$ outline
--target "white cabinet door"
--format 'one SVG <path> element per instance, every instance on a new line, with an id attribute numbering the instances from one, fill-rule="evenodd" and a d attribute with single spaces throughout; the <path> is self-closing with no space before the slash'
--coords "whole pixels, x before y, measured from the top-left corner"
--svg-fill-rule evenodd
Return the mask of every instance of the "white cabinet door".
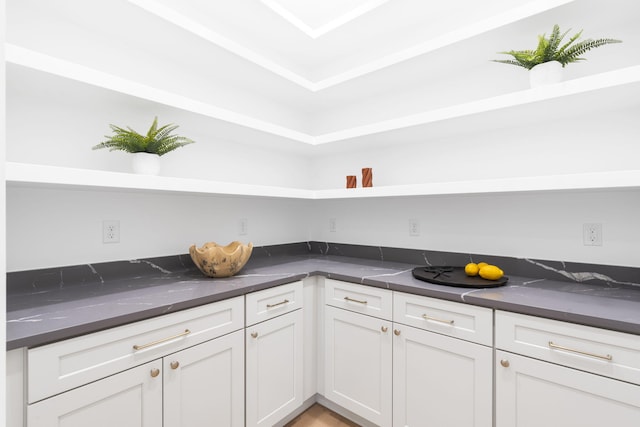
<path id="1" fill-rule="evenodd" d="M 403 325 L 394 324 L 393 345 L 393 427 L 448 426 L 473 427 L 492 427 L 492 348 Z"/>
<path id="2" fill-rule="evenodd" d="M 502 351 L 498 350 L 496 354 L 496 427 L 530 427 L 551 426 L 574 427 L 600 427 L 604 426 L 627 427 L 640 427 L 640 386 Z"/>
<path id="3" fill-rule="evenodd" d="M 246 328 L 246 426 L 272 426 L 303 404 L 303 308 Z"/>
<path id="4" fill-rule="evenodd" d="M 241 330 L 173 354 L 164 358 L 164 427 L 189 427 L 220 426 L 239 427 L 244 426 L 244 332 Z"/>
<path id="5" fill-rule="evenodd" d="M 96 382 L 72 390 L 28 406 L 27 415 L 29 427 L 114 427 L 155 427 L 162 426 L 162 363 L 158 360 L 130 369 Z"/>
<path id="6" fill-rule="evenodd" d="M 389 321 L 328 306 L 325 306 L 325 398 L 382 427 L 392 425 L 392 325 Z"/>

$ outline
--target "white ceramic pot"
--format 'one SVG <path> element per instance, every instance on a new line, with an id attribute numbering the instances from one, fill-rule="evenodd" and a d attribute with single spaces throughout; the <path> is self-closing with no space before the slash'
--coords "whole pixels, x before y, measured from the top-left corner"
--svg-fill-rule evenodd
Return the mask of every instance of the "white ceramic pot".
<path id="1" fill-rule="evenodd" d="M 554 84 L 561 82 L 563 77 L 563 68 L 561 63 L 557 61 L 550 61 L 534 66 L 529 72 L 530 84 L 531 88 Z"/>
<path id="2" fill-rule="evenodd" d="M 140 152 L 138 153 L 132 153 L 132 167 L 134 172 L 138 174 L 153 175 L 158 175 L 160 171 L 160 156 L 155 154 Z"/>

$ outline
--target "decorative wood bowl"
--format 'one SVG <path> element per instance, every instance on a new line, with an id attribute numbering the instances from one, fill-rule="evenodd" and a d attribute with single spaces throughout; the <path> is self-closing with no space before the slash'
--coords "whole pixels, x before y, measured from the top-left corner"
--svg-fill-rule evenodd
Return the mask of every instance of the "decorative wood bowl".
<path id="1" fill-rule="evenodd" d="M 201 248 L 191 245 L 189 252 L 194 263 L 205 276 L 218 278 L 232 276 L 241 270 L 251 256 L 253 246 L 251 242 L 245 245 L 238 241 L 234 241 L 226 246 L 221 246 L 214 242 L 205 243 Z"/>

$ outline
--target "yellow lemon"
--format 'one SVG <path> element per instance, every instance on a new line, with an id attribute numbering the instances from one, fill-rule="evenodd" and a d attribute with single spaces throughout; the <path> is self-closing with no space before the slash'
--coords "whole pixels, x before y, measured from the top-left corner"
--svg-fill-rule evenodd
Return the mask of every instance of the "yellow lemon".
<path id="1" fill-rule="evenodd" d="M 478 274 L 479 270 L 479 268 L 477 264 L 473 263 L 468 263 L 465 267 L 465 269 L 464 269 L 467 276 L 475 276 Z"/>
<path id="2" fill-rule="evenodd" d="M 496 266 L 492 265 L 486 265 L 479 269 L 479 275 L 483 278 L 489 280 L 498 280 L 503 277 L 504 273 L 501 269 Z"/>
<path id="3" fill-rule="evenodd" d="M 477 264 L 479 269 L 480 269 L 485 266 L 488 266 L 489 264 L 485 262 L 481 262 Z"/>

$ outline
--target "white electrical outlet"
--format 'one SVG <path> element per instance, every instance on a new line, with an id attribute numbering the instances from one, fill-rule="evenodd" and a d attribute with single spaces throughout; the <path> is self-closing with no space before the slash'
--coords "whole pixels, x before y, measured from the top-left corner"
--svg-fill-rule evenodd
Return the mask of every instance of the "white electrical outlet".
<path id="1" fill-rule="evenodd" d="M 420 234 L 420 224 L 419 220 L 415 219 L 409 219 L 409 235 L 412 236 L 419 236 Z"/>
<path id="2" fill-rule="evenodd" d="M 244 235 L 248 234 L 248 219 L 246 218 L 240 218 L 239 221 L 238 234 L 240 235 Z"/>
<path id="3" fill-rule="evenodd" d="M 119 243 L 120 239 L 120 227 L 119 220 L 103 220 L 103 243 Z"/>
<path id="4" fill-rule="evenodd" d="M 602 235 L 602 223 L 584 223 L 583 226 L 583 244 L 586 246 L 602 246 L 603 242 Z"/>
<path id="5" fill-rule="evenodd" d="M 336 218 L 330 218 L 329 221 L 329 232 L 336 232 L 337 230 L 337 222 Z"/>

